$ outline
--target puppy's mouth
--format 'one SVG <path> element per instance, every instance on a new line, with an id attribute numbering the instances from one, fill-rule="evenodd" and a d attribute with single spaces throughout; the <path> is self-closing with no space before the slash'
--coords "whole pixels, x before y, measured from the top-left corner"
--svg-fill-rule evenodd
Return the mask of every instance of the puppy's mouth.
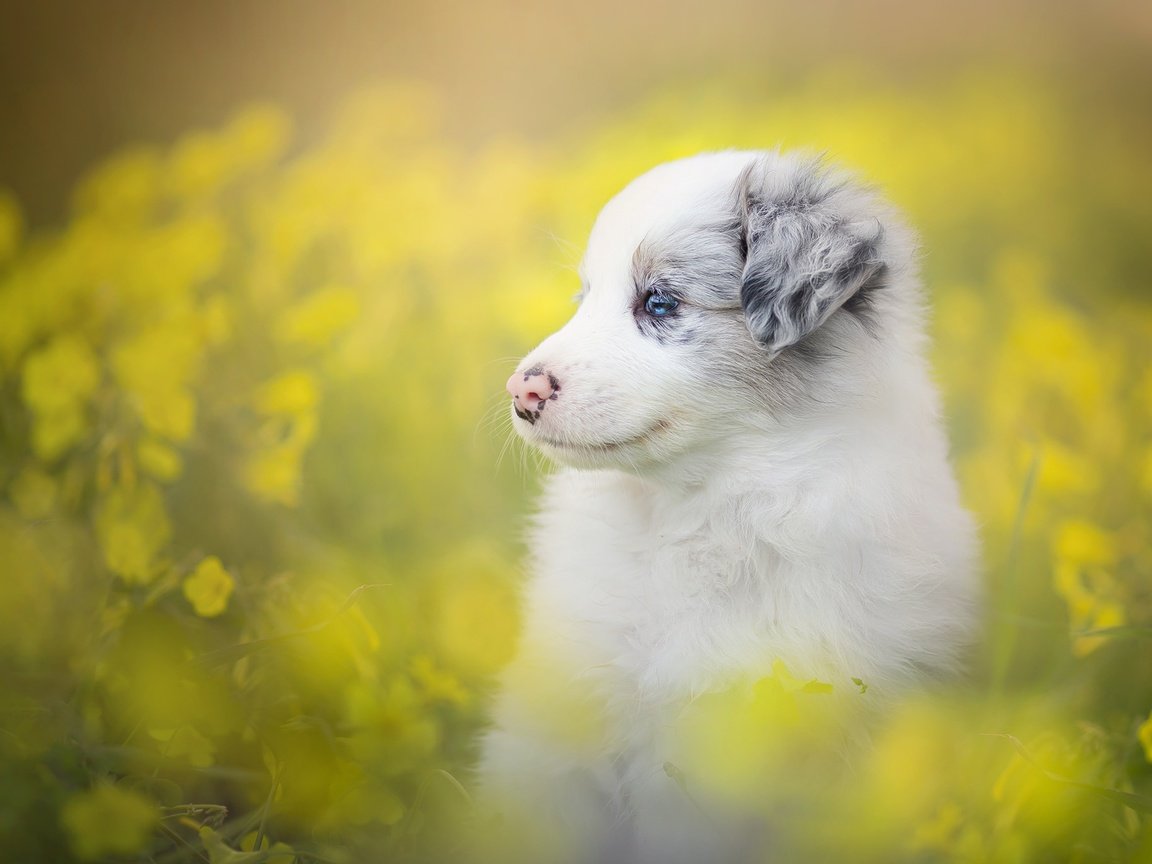
<path id="1" fill-rule="evenodd" d="M 669 421 L 661 419 L 646 431 L 634 436 L 604 441 L 576 441 L 559 439 L 537 433 L 530 436 L 533 443 L 570 451 L 592 451 L 609 452 L 626 447 L 647 443 L 657 436 L 669 430 L 671 426 Z"/>

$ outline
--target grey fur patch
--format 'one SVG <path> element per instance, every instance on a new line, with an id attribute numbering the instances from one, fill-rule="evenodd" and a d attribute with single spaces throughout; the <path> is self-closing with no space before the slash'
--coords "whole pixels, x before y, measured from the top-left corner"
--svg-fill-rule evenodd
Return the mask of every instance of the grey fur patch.
<path id="1" fill-rule="evenodd" d="M 702 222 L 695 218 L 657 237 L 646 238 L 638 247 L 633 255 L 632 274 L 638 297 L 656 286 L 700 309 L 732 309 L 735 288 L 739 283 L 744 262 L 734 238 L 739 234 L 740 224 L 734 215 Z"/>
<path id="2" fill-rule="evenodd" d="M 855 215 L 858 194 L 844 181 L 825 169 L 818 158 L 800 160 L 785 167 L 759 159 L 743 172 L 736 187 L 742 237 L 746 255 L 740 286 L 740 298 L 749 332 L 773 356 L 807 337 L 874 280 L 878 286 L 885 265 L 878 255 L 883 232 L 878 220 Z M 865 311 L 866 300 L 852 304 L 857 313 Z"/>

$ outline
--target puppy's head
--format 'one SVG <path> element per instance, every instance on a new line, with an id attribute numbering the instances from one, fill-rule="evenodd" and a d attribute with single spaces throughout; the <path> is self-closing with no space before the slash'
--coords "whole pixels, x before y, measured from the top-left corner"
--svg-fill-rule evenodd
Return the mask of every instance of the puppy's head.
<path id="1" fill-rule="evenodd" d="M 582 265 L 580 306 L 571 320 L 529 354 L 508 381 L 517 432 L 556 461 L 580 467 L 643 467 L 672 461 L 680 454 L 717 444 L 731 431 L 769 423 L 785 411 L 796 410 L 830 372 L 823 361 L 883 338 L 884 322 L 875 320 L 878 304 L 870 296 L 886 283 L 896 262 L 893 244 L 885 240 L 889 213 L 873 196 L 808 156 L 726 151 L 665 164 L 638 178 L 608 203 L 596 220 Z"/>

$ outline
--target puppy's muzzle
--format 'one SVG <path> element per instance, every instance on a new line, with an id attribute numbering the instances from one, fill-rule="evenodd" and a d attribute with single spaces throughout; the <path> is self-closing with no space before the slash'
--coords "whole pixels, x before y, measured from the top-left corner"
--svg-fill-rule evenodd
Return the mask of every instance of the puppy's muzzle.
<path id="1" fill-rule="evenodd" d="M 548 402 L 556 400 L 561 388 L 557 377 L 537 365 L 525 371 L 517 371 L 509 378 L 506 386 L 513 400 L 514 410 L 518 417 L 533 425 L 540 417 Z"/>

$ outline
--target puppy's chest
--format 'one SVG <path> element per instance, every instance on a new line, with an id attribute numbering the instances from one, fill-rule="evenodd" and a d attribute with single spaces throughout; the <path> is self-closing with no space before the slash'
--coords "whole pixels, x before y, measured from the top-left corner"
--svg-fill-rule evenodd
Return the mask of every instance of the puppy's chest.
<path id="1" fill-rule="evenodd" d="M 617 659 L 618 666 L 632 677 L 640 694 L 677 697 L 716 688 L 739 671 L 755 668 L 772 638 L 773 600 L 767 579 L 756 579 L 756 573 L 771 565 L 766 550 L 748 549 L 744 555 L 712 538 L 693 537 L 662 543 L 643 554 L 635 592 L 628 597 L 627 616 L 614 623 L 622 637 L 623 647 Z"/>
<path id="2" fill-rule="evenodd" d="M 771 549 L 701 528 L 662 524 L 657 518 L 646 514 L 609 522 L 600 522 L 592 533 L 574 540 L 572 548 L 584 550 L 568 559 L 558 581 L 564 596 L 556 607 L 569 618 L 606 685 L 628 698 L 655 701 L 674 700 L 722 685 L 728 677 L 757 668 L 771 654 L 776 600 L 769 572 L 773 565 Z"/>

